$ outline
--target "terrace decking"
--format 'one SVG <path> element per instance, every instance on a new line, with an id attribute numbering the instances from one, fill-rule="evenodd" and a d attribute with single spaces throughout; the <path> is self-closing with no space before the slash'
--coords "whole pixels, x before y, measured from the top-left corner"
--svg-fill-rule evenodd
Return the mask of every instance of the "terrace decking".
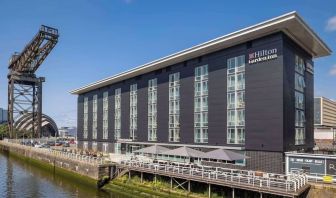
<path id="1" fill-rule="evenodd" d="M 311 186 L 307 182 L 307 178 L 305 174 L 300 173 L 287 175 L 264 173 L 259 176 L 258 172 L 242 170 L 210 167 L 191 165 L 186 166 L 164 164 L 152 163 L 146 163 L 139 161 L 126 160 L 117 165 L 118 169 L 147 173 L 175 178 L 183 179 L 189 181 L 194 181 L 209 184 L 209 189 L 211 188 L 211 184 L 216 185 L 229 187 L 235 189 L 242 189 L 257 192 L 259 192 L 261 197 L 263 193 L 289 197 L 295 197 L 299 196 Z M 210 197 L 210 190 L 209 195 Z"/>

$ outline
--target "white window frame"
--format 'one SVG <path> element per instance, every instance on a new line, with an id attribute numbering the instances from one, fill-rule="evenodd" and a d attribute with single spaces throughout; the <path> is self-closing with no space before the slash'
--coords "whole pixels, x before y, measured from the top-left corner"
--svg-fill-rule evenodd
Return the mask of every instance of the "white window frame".
<path id="1" fill-rule="evenodd" d="M 108 105 L 109 107 L 108 100 L 108 91 L 104 91 L 106 92 L 103 92 L 103 139 L 108 139 Z"/>
<path id="2" fill-rule="evenodd" d="M 169 142 L 179 142 L 180 140 L 180 113 L 179 115 L 180 109 L 180 97 L 179 99 L 180 93 L 180 74 L 181 73 L 178 72 L 171 74 L 169 76 L 169 127 L 168 125 L 169 136 L 168 138 Z"/>
<path id="3" fill-rule="evenodd" d="M 130 139 L 135 140 L 137 135 L 136 133 L 137 131 L 137 84 L 134 84 L 130 85 Z"/>
<path id="4" fill-rule="evenodd" d="M 155 79 L 150 79 L 148 82 L 148 141 L 157 141 L 157 78 L 153 78 Z"/>
<path id="5" fill-rule="evenodd" d="M 194 142 L 197 143 L 208 143 L 208 65 L 202 65 L 204 66 L 199 66 L 195 68 L 194 93 Z"/>
<path id="6" fill-rule="evenodd" d="M 86 139 L 88 138 L 88 97 L 84 97 L 84 106 L 83 121 L 83 138 Z"/>
<path id="7" fill-rule="evenodd" d="M 227 60 L 227 144 L 245 144 L 245 55 L 239 55 L 241 56 L 234 57 Z"/>
<path id="8" fill-rule="evenodd" d="M 94 96 L 93 94 L 92 107 L 92 116 L 93 114 L 92 119 L 92 139 L 97 139 L 97 118 L 98 102 L 98 96 L 96 93 Z"/>
<path id="9" fill-rule="evenodd" d="M 115 88 L 115 113 L 114 118 L 115 122 L 114 131 L 114 136 L 115 140 L 118 140 L 120 138 L 121 134 L 121 88 L 117 88 L 116 90 Z"/>

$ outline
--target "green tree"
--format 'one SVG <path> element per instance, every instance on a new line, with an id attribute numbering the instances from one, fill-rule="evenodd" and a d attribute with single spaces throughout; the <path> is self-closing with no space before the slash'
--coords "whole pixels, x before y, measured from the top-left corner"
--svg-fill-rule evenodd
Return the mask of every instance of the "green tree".
<path id="1" fill-rule="evenodd" d="M 8 125 L 6 124 L 1 124 L 0 127 L 0 138 L 2 139 L 8 137 L 9 137 L 9 132 Z"/>

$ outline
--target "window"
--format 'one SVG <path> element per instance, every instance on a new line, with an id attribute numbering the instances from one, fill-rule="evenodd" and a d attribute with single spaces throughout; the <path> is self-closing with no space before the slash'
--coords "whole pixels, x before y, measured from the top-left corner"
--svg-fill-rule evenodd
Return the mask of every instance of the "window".
<path id="1" fill-rule="evenodd" d="M 297 55 L 295 57 L 295 145 L 300 145 L 305 143 L 305 91 L 305 66 L 304 59 Z"/>
<path id="2" fill-rule="evenodd" d="M 97 142 L 92 142 L 92 149 L 93 151 L 97 151 Z"/>
<path id="3" fill-rule="evenodd" d="M 242 56 L 239 56 L 228 59 L 227 64 L 227 73 L 229 74 L 237 72 L 240 72 L 245 70 L 245 55 L 240 55 Z"/>
<path id="4" fill-rule="evenodd" d="M 227 133 L 227 144 L 244 144 L 245 142 L 245 82 L 245 55 L 240 56 L 234 57 L 227 60 L 227 120 L 227 124 L 228 128 Z"/>
<path id="5" fill-rule="evenodd" d="M 238 90 L 242 90 L 245 89 L 245 73 L 240 73 L 238 74 L 237 75 L 237 88 Z"/>
<path id="6" fill-rule="evenodd" d="M 226 78 L 228 78 L 227 81 L 227 91 L 234 91 L 235 89 L 235 77 L 237 76 L 233 75 L 230 75 Z"/>
<path id="7" fill-rule="evenodd" d="M 228 128 L 228 137 L 227 135 L 228 139 L 228 143 L 233 144 L 235 143 L 235 128 Z"/>
<path id="8" fill-rule="evenodd" d="M 103 139 L 108 139 L 108 93 L 107 91 L 103 93 Z"/>
<path id="9" fill-rule="evenodd" d="M 157 78 L 155 78 L 148 81 L 148 141 L 157 141 Z"/>
<path id="10" fill-rule="evenodd" d="M 240 126 L 244 126 L 245 124 L 245 109 L 238 109 L 237 112 L 237 122 L 236 124 Z"/>
<path id="11" fill-rule="evenodd" d="M 295 95 L 295 107 L 298 109 L 303 109 L 305 108 L 304 101 L 304 97 L 303 93 L 297 92 L 296 90 Z"/>
<path id="12" fill-rule="evenodd" d="M 103 149 L 101 150 L 105 153 L 108 153 L 108 143 L 103 143 L 102 145 Z"/>
<path id="13" fill-rule="evenodd" d="M 114 153 L 119 154 L 121 154 L 121 143 L 115 143 L 114 146 Z"/>
<path id="14" fill-rule="evenodd" d="M 236 102 L 235 97 L 235 92 L 231 92 L 233 93 L 228 93 L 227 96 L 227 107 L 228 109 L 232 109 L 233 108 L 234 110 L 235 106 L 235 100 Z"/>
<path id="15" fill-rule="evenodd" d="M 115 134 L 114 135 L 116 140 L 120 138 L 121 132 L 121 88 L 117 88 L 119 89 L 115 89 L 115 118 L 114 116 L 115 124 L 114 130 Z"/>
<path id="16" fill-rule="evenodd" d="M 235 126 L 236 124 L 235 110 L 228 110 L 227 113 L 228 114 L 227 117 L 227 122 L 228 126 Z"/>
<path id="17" fill-rule="evenodd" d="M 305 143 L 305 128 L 296 128 L 295 131 L 295 145 L 301 145 Z"/>
<path id="18" fill-rule="evenodd" d="M 88 97 L 84 97 L 84 107 L 83 122 L 84 126 L 83 127 L 83 138 L 86 139 L 88 138 Z"/>
<path id="19" fill-rule="evenodd" d="M 195 68 L 194 97 L 194 139 L 195 143 L 207 143 L 208 141 L 208 67 L 209 66 L 205 65 L 204 66 L 200 66 Z"/>
<path id="20" fill-rule="evenodd" d="M 296 55 L 295 58 L 295 71 L 303 75 L 305 70 L 305 65 L 304 60 L 300 57 Z"/>
<path id="21" fill-rule="evenodd" d="M 178 72 L 169 75 L 169 125 L 169 141 L 172 142 L 179 142 L 180 140 L 180 124 L 179 113 L 180 107 L 179 103 L 180 103 L 179 97 L 180 77 L 180 73 Z"/>
<path id="22" fill-rule="evenodd" d="M 92 130 L 92 139 L 97 139 L 97 105 L 98 107 L 97 102 L 97 95 L 94 95 L 93 98 L 93 115 Z"/>
<path id="23" fill-rule="evenodd" d="M 301 92 L 304 92 L 305 85 L 304 76 L 301 75 L 297 73 L 295 73 L 295 89 Z"/>
<path id="24" fill-rule="evenodd" d="M 134 84 L 130 85 L 130 139 L 136 140 L 137 122 L 137 84 Z"/>
<path id="25" fill-rule="evenodd" d="M 86 150 L 88 150 L 88 142 L 86 141 L 84 142 L 83 143 L 83 148 L 84 152 Z"/>
<path id="26" fill-rule="evenodd" d="M 237 108 L 244 108 L 245 106 L 245 91 L 239 91 L 241 92 L 237 92 Z"/>
<path id="27" fill-rule="evenodd" d="M 245 142 L 245 129 L 243 128 L 237 128 L 237 138 L 238 144 L 244 144 Z"/>
<path id="28" fill-rule="evenodd" d="M 298 127 L 304 127 L 305 125 L 305 116 L 304 111 L 300 110 L 296 110 L 295 119 L 295 125 Z"/>

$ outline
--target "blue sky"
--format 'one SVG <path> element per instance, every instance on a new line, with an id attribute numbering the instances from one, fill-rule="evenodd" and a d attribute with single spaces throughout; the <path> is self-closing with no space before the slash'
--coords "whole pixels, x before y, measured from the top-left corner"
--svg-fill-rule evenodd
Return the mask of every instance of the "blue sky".
<path id="1" fill-rule="evenodd" d="M 59 42 L 55 48 L 38 71 L 38 76 L 45 76 L 43 103 L 44 112 L 54 118 L 59 126 L 76 125 L 76 103 L 77 97 L 67 93 L 71 90 L 161 57 L 192 46 L 291 11 L 296 10 L 314 30 L 329 46 L 335 53 L 336 49 L 336 1 L 332 0 L 318 1 L 307 0 L 241 1 L 220 1 L 192 0 L 188 1 L 176 0 L 163 1 L 151 0 L 61 0 L 54 1 L 34 0 L 0 0 L 0 107 L 7 107 L 7 68 L 10 55 L 15 51 L 20 51 L 32 39 L 41 24 L 52 26 L 58 28 L 60 33 Z M 336 100 L 336 55 L 315 60 L 315 95 L 322 95 Z"/>

